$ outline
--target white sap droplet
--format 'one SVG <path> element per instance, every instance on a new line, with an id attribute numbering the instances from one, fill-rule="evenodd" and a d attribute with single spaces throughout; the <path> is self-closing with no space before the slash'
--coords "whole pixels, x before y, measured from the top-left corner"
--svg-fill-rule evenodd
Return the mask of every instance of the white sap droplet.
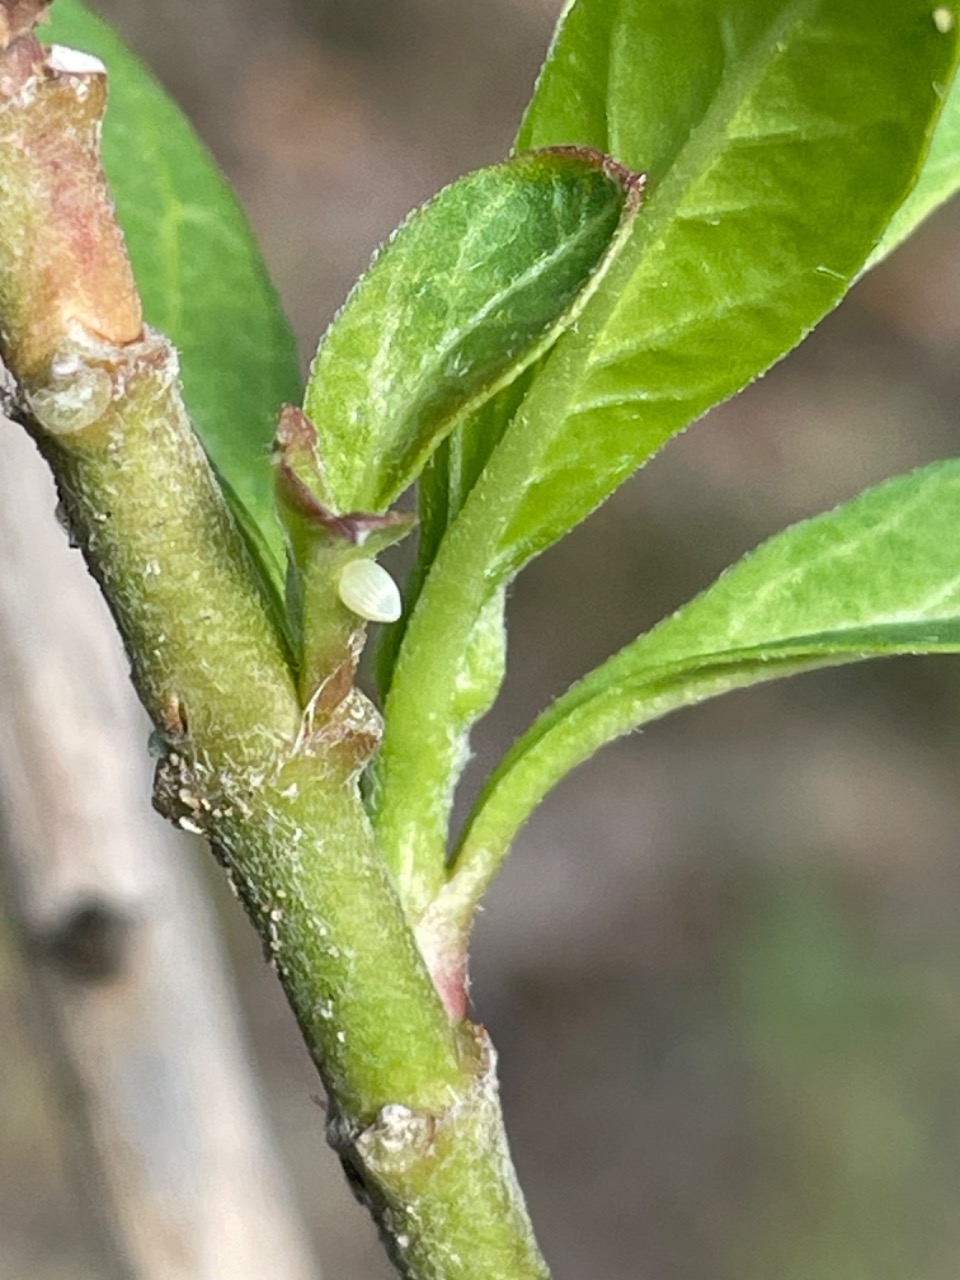
<path id="1" fill-rule="evenodd" d="M 358 559 L 349 562 L 342 571 L 338 582 L 338 594 L 344 605 L 360 617 L 370 621 L 387 623 L 396 621 L 402 615 L 402 600 L 396 583 L 387 571 L 374 560 Z"/>
<path id="2" fill-rule="evenodd" d="M 933 12 L 933 19 L 938 31 L 943 34 L 947 34 L 953 30 L 956 21 L 954 12 L 946 6 L 940 6 Z"/>
<path id="3" fill-rule="evenodd" d="M 60 380 L 55 362 L 53 382 L 28 394 L 30 407 L 40 424 L 54 435 L 66 435 L 85 429 L 102 417 L 109 407 L 113 393 L 112 380 L 106 370 L 94 367 L 81 368 Z"/>
<path id="4" fill-rule="evenodd" d="M 106 74 L 106 66 L 100 59 L 90 54 L 82 52 L 63 46 L 54 44 L 50 48 L 47 55 L 47 65 L 52 70 L 70 74 Z"/>

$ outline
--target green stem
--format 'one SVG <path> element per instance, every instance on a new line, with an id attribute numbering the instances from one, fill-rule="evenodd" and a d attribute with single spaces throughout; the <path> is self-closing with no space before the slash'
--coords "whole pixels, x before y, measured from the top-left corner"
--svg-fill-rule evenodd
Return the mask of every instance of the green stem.
<path id="1" fill-rule="evenodd" d="M 152 719 L 172 743 L 187 737 L 215 759 L 243 763 L 296 736 L 301 712 L 283 638 L 276 628 L 241 537 L 185 413 L 179 393 L 177 357 L 164 338 L 152 335 L 118 349 L 95 341 L 67 339 L 56 352 L 45 376 L 24 386 L 34 437 L 57 478 L 63 513 L 105 595 L 127 647 L 137 690 Z"/>
<path id="2" fill-rule="evenodd" d="M 72 368 L 71 384 L 34 385 L 28 395 L 35 435 L 55 471 L 72 533 L 106 592 L 127 645 L 142 698 L 161 729 L 166 747 L 158 768 L 157 807 L 187 829 L 206 833 L 260 933 L 331 1097 L 330 1136 L 374 1212 L 403 1274 L 422 1280 L 473 1280 L 492 1275 L 518 1280 L 546 1275 L 514 1183 L 482 1038 L 467 1024 L 450 1021 L 430 978 L 363 810 L 354 778 L 378 739 L 379 723 L 373 708 L 354 690 L 317 729 L 307 732 L 281 640 L 259 595 L 246 552 L 180 405 L 166 345 L 154 338 L 115 353 L 94 345 L 81 363 L 76 346 L 56 359 L 58 369 Z M 115 389 L 105 413 L 80 428 L 65 410 L 103 376 Z"/>
<path id="3" fill-rule="evenodd" d="M 282 952 L 291 954 L 289 991 L 312 1050 L 328 1072 L 345 1105 L 369 1114 L 399 1097 L 435 1107 L 460 1080 L 456 1041 L 417 955 L 350 778 L 378 738 L 377 716 L 358 693 L 341 703 L 336 716 L 311 738 L 300 733 L 302 714 L 283 645 L 260 595 L 245 548 L 180 403 L 174 355 L 161 339 L 149 339 L 114 354 L 95 346 L 82 357 L 77 345 L 57 356 L 56 367 L 72 369 L 69 379 L 28 392 L 39 444 L 57 476 L 65 518 L 109 601 L 130 655 L 135 683 L 167 746 L 159 771 L 158 803 L 175 821 L 210 836 L 270 946 L 288 911 L 290 936 L 282 929 Z M 77 430 L 57 431 L 65 406 L 76 405 L 82 388 L 101 379 L 117 391 L 101 417 Z M 381 1041 L 385 1005 L 402 1014 L 406 1030 L 395 1049 L 362 1057 L 372 1038 Z M 350 1009 L 340 1010 L 338 997 L 350 991 Z M 342 1038 L 330 1033 L 327 1022 L 336 1022 Z M 360 953 L 357 937 L 372 940 Z"/>
<path id="4" fill-rule="evenodd" d="M 468 757 L 467 733 L 500 684 L 503 651 L 502 586 L 513 574 L 497 553 L 530 470 L 522 436 L 513 434 L 499 447 L 442 541 L 407 626 L 386 705 L 386 731 L 383 747 L 374 764 L 373 819 L 379 842 L 403 893 L 409 915 L 418 920 L 443 889 L 447 880 L 446 863 L 448 828 L 454 789 Z M 496 661 L 477 663 L 487 673 L 490 687 L 475 695 L 469 681 L 466 700 L 459 691 L 471 653 L 487 649 L 499 655 Z"/>

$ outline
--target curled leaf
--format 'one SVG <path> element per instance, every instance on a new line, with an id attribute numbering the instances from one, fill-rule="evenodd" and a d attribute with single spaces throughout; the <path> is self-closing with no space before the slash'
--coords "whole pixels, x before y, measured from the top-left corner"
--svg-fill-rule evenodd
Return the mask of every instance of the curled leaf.
<path id="1" fill-rule="evenodd" d="M 335 508 L 383 510 L 414 480 L 429 455 L 458 422 L 510 382 L 553 342 L 568 321 L 567 314 L 600 264 L 624 214 L 639 203 L 642 179 L 587 148 L 558 148 L 525 155 L 462 178 L 408 217 L 379 253 L 322 340 L 311 373 L 303 406 L 318 427 L 322 464 Z"/>

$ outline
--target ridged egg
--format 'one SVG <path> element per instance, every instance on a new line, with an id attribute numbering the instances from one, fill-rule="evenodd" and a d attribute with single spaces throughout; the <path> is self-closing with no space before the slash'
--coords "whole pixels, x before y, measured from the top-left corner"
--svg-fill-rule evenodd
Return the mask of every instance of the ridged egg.
<path id="1" fill-rule="evenodd" d="M 402 613 L 402 600 L 398 586 L 387 570 L 372 559 L 357 559 L 347 563 L 341 572 L 338 584 L 338 595 L 343 604 L 354 613 L 368 621 L 388 623 L 398 620 Z"/>

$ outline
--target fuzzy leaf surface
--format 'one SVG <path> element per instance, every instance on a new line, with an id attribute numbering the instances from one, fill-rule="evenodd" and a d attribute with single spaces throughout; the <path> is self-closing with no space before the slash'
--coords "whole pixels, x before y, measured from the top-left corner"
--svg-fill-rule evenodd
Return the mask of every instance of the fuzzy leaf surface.
<path id="1" fill-rule="evenodd" d="M 249 536 L 267 543 L 277 575 L 285 557 L 274 511 L 270 447 L 281 403 L 299 400 L 301 384 L 295 341 L 242 209 L 216 163 L 180 110 L 151 74 L 106 25 L 76 0 L 55 0 L 51 25 L 40 29 L 43 40 L 75 47 L 101 57 L 109 71 L 110 98 L 103 131 L 103 160 L 149 323 L 169 337 L 179 349 L 185 400 L 205 449 L 243 511 L 239 514 Z"/>
<path id="2" fill-rule="evenodd" d="M 597 146 L 650 176 L 649 198 L 628 247 L 577 327 L 558 347 L 517 419 L 516 434 L 526 436 L 530 479 L 501 540 L 500 555 L 519 566 L 595 507 L 674 433 L 741 388 L 793 347 L 844 295 L 916 179 L 955 63 L 957 32 L 939 30 L 928 0 L 676 0 L 577 0 L 568 12 L 520 132 L 520 146 L 576 142 Z"/>
<path id="3" fill-rule="evenodd" d="M 460 865 L 481 864 L 491 875 L 519 828 L 546 793 L 571 770 L 607 742 L 673 710 L 724 692 L 803 670 L 882 655 L 959 651 L 960 643 L 960 460 L 936 464 L 879 486 L 831 512 L 789 528 L 740 561 L 696 599 L 592 672 L 553 704 L 518 741 L 491 778 L 464 832 Z"/>
<path id="4" fill-rule="evenodd" d="M 554 341 L 565 316 L 603 260 L 634 188 L 631 176 L 608 165 L 600 155 L 571 151 L 524 155 L 460 179 L 410 215 L 375 258 L 323 338 L 311 371 L 303 407 L 317 428 L 328 494 L 338 510 L 383 510 L 414 480 L 425 461 L 458 420 L 495 394 Z"/>

